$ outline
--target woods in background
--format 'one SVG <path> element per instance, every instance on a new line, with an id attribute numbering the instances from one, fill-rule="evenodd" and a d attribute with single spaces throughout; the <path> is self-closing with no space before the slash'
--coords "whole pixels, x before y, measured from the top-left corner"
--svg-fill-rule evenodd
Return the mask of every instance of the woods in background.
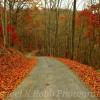
<path id="1" fill-rule="evenodd" d="M 14 47 L 22 51 L 30 51 L 37 50 L 39 51 L 38 55 L 49 56 L 64 57 L 73 59 L 81 62 L 85 64 L 96 66 L 96 68 L 100 67 L 100 2 L 96 3 L 95 4 L 94 0 L 88 3 L 89 5 L 88 7 L 83 9 L 82 11 L 78 11 L 76 8 L 76 4 L 77 4 L 76 0 L 73 0 L 73 1 L 72 9 L 69 4 L 71 3 L 66 2 L 67 7 L 65 9 L 61 8 L 62 4 L 62 0 L 5 0 L 3 1 L 5 2 L 1 1 L 0 6 L 0 44 L 3 45 L 8 48 L 9 47 Z"/>

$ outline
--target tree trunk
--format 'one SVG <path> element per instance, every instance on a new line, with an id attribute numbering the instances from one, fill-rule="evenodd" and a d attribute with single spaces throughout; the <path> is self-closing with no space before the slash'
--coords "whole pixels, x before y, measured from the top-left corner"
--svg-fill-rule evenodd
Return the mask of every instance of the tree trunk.
<path id="1" fill-rule="evenodd" d="M 75 40 L 74 42 L 75 32 L 75 23 L 76 11 L 76 0 L 74 0 L 73 10 L 72 23 L 72 57 L 71 58 L 73 61 L 74 57 L 74 44 Z"/>
<path id="2" fill-rule="evenodd" d="M 4 47 L 7 47 L 7 17 L 6 6 L 7 0 L 4 0 L 4 7 L 3 20 L 3 35 L 4 43 Z"/>

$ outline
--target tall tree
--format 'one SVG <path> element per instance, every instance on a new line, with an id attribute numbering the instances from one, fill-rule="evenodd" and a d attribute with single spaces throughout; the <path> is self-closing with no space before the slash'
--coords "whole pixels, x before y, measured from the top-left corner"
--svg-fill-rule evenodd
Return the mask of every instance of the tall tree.
<path id="1" fill-rule="evenodd" d="M 7 0 L 4 0 L 4 6 L 3 19 L 3 35 L 4 43 L 4 47 L 7 47 L 7 14 L 6 10 L 7 6 L 6 8 L 7 2 Z"/>
<path id="2" fill-rule="evenodd" d="M 56 23 L 55 36 L 55 55 L 58 56 L 59 56 L 59 51 L 58 38 L 58 33 L 59 29 L 58 31 L 59 23 L 59 8 L 60 0 L 56 0 L 56 5 L 57 5 L 55 10 L 56 10 L 55 14 L 56 12 Z"/>
<path id="3" fill-rule="evenodd" d="M 72 22 L 72 45 L 71 43 L 72 47 L 72 57 L 70 58 L 74 59 L 74 44 L 75 40 L 74 42 L 75 34 L 75 23 L 76 11 L 76 2 L 78 1 L 74 0 L 73 9 Z"/>

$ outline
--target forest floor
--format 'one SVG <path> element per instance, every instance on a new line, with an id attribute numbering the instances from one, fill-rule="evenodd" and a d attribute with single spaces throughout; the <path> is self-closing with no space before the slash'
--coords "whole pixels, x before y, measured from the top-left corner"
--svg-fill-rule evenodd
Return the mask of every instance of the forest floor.
<path id="1" fill-rule="evenodd" d="M 87 87 L 86 86 L 73 71 L 69 69 L 69 66 L 67 66 L 61 62 L 56 60 L 57 59 L 46 57 L 39 57 L 37 58 L 38 62 L 37 66 L 33 69 L 23 81 L 16 89 L 16 90 L 9 95 L 5 100 L 39 100 L 97 100 L 97 98 L 91 92 L 89 88 Z"/>
<path id="2" fill-rule="evenodd" d="M 3 50 L 5 49 L 3 48 L 0 50 L 4 49 L 2 50 L 5 51 L 4 53 L 0 54 L 0 100 L 1 100 L 7 95 L 11 93 L 20 83 L 33 68 L 35 66 L 36 62 L 35 58 L 34 57 L 28 58 L 27 58 L 20 52 L 14 49 L 7 49 Z"/>

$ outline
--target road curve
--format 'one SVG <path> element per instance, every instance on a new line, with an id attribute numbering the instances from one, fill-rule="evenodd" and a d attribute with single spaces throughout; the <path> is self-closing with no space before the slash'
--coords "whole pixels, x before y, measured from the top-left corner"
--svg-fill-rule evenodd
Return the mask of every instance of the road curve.
<path id="1" fill-rule="evenodd" d="M 97 100 L 97 99 L 85 85 L 80 80 L 67 66 L 62 63 L 58 61 L 53 58 L 42 57 L 38 57 L 38 63 L 36 68 L 32 70 L 29 74 L 17 88 L 16 90 L 7 97 L 6 96 L 5 100 Z"/>

